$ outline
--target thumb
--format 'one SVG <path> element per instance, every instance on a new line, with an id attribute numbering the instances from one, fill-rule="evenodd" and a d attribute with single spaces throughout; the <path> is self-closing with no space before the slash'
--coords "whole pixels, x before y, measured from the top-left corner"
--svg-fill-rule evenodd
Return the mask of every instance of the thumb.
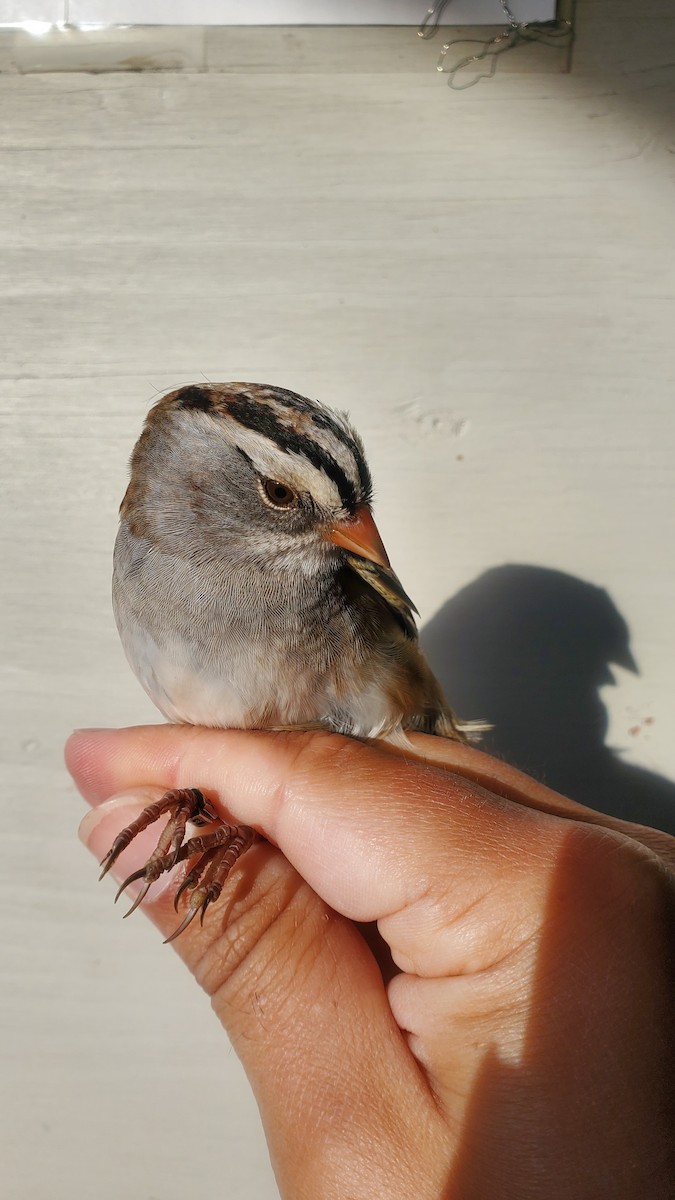
<path id="1" fill-rule="evenodd" d="M 201 928 L 195 920 L 172 945 L 208 996 L 247 1072 L 259 1106 L 281 1194 L 295 1198 L 342 1195 L 351 1175 L 353 1186 L 348 1194 L 385 1194 L 392 1197 L 427 1194 L 415 1165 L 421 1138 L 430 1146 L 429 1164 L 446 1156 L 436 1153 L 445 1136 L 432 1093 L 391 1014 L 381 973 L 358 928 L 323 902 L 276 848 L 259 841 L 248 851 L 226 883 L 219 905 L 210 909 Z M 162 793 L 149 786 L 114 798 L 90 811 L 82 823 L 79 836 L 98 859 L 102 859 L 117 833 Z M 166 938 L 178 923 L 172 900 L 180 881 L 163 874 L 143 904 L 143 909 Z M 145 863 L 157 839 L 152 827 L 134 840 L 110 871 L 119 882 Z M 437 1193 L 437 1179 L 428 1179 L 428 1195 Z"/>

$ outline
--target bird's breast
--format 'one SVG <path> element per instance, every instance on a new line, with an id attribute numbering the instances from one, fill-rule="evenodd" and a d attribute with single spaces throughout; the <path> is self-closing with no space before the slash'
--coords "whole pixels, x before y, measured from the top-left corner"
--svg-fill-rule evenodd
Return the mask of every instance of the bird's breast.
<path id="1" fill-rule="evenodd" d="M 128 536 L 118 537 L 113 584 L 113 605 L 122 643 L 133 670 L 157 707 L 171 721 L 218 727 L 257 727 L 314 722 L 321 719 L 327 703 L 325 693 L 334 663 L 344 659 L 348 634 L 341 619 L 339 603 L 329 589 L 309 588 L 304 595 L 298 581 L 290 580 L 285 587 L 271 577 L 248 579 L 244 573 L 200 573 L 190 564 L 167 559 Z"/>
<path id="2" fill-rule="evenodd" d="M 390 634 L 358 623 L 361 609 L 342 593 L 335 580 L 248 578 L 245 573 L 196 570 L 194 564 L 157 554 L 156 549 L 135 539 L 122 527 L 116 548 L 113 587 L 113 604 L 121 640 L 132 669 L 159 710 L 171 721 L 212 727 L 263 728 L 316 724 L 357 736 L 385 736 L 411 722 L 416 705 L 410 706 L 400 681 L 413 677 L 404 657 L 419 654 L 393 623 Z"/>

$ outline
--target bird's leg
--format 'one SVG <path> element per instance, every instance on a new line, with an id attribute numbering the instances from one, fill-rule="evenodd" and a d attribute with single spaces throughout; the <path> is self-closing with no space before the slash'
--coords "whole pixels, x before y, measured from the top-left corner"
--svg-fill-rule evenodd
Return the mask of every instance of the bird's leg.
<path id="1" fill-rule="evenodd" d="M 198 789 L 178 789 L 167 792 L 157 801 L 146 807 L 137 819 L 119 833 L 101 864 L 101 879 L 106 875 L 117 859 L 136 836 L 166 812 L 171 815 L 160 837 L 156 848 L 142 868 L 132 873 L 121 885 L 116 896 L 116 901 L 130 883 L 143 878 L 143 885 L 127 916 L 137 908 L 154 882 L 166 871 L 171 870 L 177 863 L 200 856 L 184 880 L 176 896 L 176 904 L 183 891 L 190 890 L 190 909 L 187 918 L 172 937 L 178 936 L 197 912 L 201 910 L 202 921 L 208 905 L 218 899 L 227 875 L 238 859 L 252 844 L 256 834 L 248 827 L 220 823 L 213 832 L 184 840 L 187 823 L 202 825 L 218 820 L 211 812 L 203 795 Z M 203 876 L 203 884 L 197 886 Z"/>
<path id="2" fill-rule="evenodd" d="M 212 833 L 192 838 L 181 848 L 180 859 L 192 857 L 195 852 L 201 852 L 200 858 L 185 878 L 175 897 L 174 904 L 176 909 L 181 894 L 187 890 L 190 894 L 188 912 L 176 930 L 166 941 L 171 942 L 188 926 L 199 911 L 202 924 L 207 907 L 219 899 L 226 879 L 236 862 L 252 845 L 256 836 L 254 830 L 246 826 L 231 826 L 224 823 Z"/>
<path id="3" fill-rule="evenodd" d="M 112 846 L 100 864 L 102 868 L 100 880 L 106 875 L 119 856 L 128 846 L 136 835 L 141 832 L 165 813 L 173 813 L 147 866 L 154 860 L 158 862 L 165 858 L 170 844 L 172 849 L 172 865 L 174 865 L 184 836 L 187 821 L 202 818 L 206 812 L 206 802 L 201 792 L 196 789 L 169 790 L 157 801 L 147 806 L 137 819 L 119 833 L 115 839 Z M 158 870 L 155 879 L 163 872 Z"/>

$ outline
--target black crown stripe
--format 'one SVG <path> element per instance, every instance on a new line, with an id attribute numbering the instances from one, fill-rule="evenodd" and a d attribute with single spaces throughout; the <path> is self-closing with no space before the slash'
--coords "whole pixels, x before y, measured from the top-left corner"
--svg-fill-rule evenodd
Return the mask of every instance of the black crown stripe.
<path id="1" fill-rule="evenodd" d="M 273 399 L 282 402 L 289 408 L 309 415 L 317 427 L 328 430 L 339 440 L 345 443 L 353 455 L 357 468 L 364 501 L 370 501 L 372 492 L 372 481 L 369 469 L 364 456 L 362 446 L 333 419 L 329 412 L 322 411 L 305 397 L 286 389 L 261 385 L 261 390 L 265 392 Z"/>
<path id="2" fill-rule="evenodd" d="M 282 451 L 293 452 L 303 456 L 317 468 L 324 471 L 337 487 L 342 501 L 351 511 L 356 507 L 357 499 L 355 487 L 333 457 L 306 436 L 299 435 L 282 424 L 268 408 L 255 402 L 240 394 L 228 404 L 228 412 L 239 424 L 272 440 Z"/>
<path id="3" fill-rule="evenodd" d="M 200 385 L 190 385 L 182 389 L 180 393 L 179 407 L 183 409 L 197 410 L 208 412 L 213 409 L 213 402 L 210 390 Z"/>

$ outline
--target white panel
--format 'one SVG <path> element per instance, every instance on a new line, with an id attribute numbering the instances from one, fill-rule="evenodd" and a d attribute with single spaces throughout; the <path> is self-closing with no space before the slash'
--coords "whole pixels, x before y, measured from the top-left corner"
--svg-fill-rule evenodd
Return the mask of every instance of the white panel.
<path id="1" fill-rule="evenodd" d="M 675 500 L 673 174 L 668 72 L 671 17 L 664 6 L 639 22 L 622 2 L 623 17 L 607 38 L 607 5 L 585 5 L 574 75 L 532 71 L 527 50 L 506 54 L 493 79 L 457 95 L 433 69 L 437 50 L 405 27 L 378 39 L 363 29 L 325 34 L 331 66 L 355 58 L 357 73 L 269 71 L 270 47 L 297 40 L 297 60 L 315 63 L 310 40 L 297 35 L 239 38 L 251 67 L 239 73 L 3 76 L 0 80 L 1 252 L 0 507 L 1 749 L 0 860 L 2 971 L 1 1190 L 9 1200 L 183 1200 L 187 1197 L 271 1200 L 276 1194 L 258 1116 L 242 1072 L 203 996 L 140 913 L 126 922 L 73 833 L 83 806 L 66 780 L 61 747 L 69 728 L 159 719 L 125 663 L 110 609 L 110 560 L 129 453 L 156 390 L 200 379 L 264 379 L 350 409 L 365 440 L 376 484 L 376 516 L 393 563 L 420 608 L 435 667 L 447 673 L 448 695 L 463 714 L 492 716 L 491 695 L 513 703 L 514 684 L 533 684 L 506 727 L 525 739 L 535 769 L 544 750 L 565 758 L 571 794 L 598 782 L 642 821 L 673 819 L 675 778 L 672 513 Z M 523 668 L 511 671 L 501 614 L 542 614 L 547 640 L 518 638 Z M 503 563 L 533 566 L 527 595 L 514 605 Z M 641 674 L 602 665 L 628 640 Z M 409 67 L 408 45 L 430 64 L 418 73 Z M 603 744 L 603 708 L 609 709 L 611 756 Z M 556 636 L 558 618 L 570 651 L 565 665 Z"/>
<path id="2" fill-rule="evenodd" d="M 65 0 L 0 0 L 0 25 L 22 24 L 28 21 L 55 23 L 63 22 L 65 14 Z"/>
<path id="3" fill-rule="evenodd" d="M 422 0 L 71 0 L 69 7 L 69 20 L 74 23 L 90 23 L 252 25 L 262 24 L 393 25 L 418 25 L 431 5 Z M 450 0 L 444 11 L 445 22 L 453 24 L 503 24 L 504 15 L 498 0 Z M 520 20 L 548 19 L 554 16 L 555 0 L 513 0 L 513 11 Z"/>

